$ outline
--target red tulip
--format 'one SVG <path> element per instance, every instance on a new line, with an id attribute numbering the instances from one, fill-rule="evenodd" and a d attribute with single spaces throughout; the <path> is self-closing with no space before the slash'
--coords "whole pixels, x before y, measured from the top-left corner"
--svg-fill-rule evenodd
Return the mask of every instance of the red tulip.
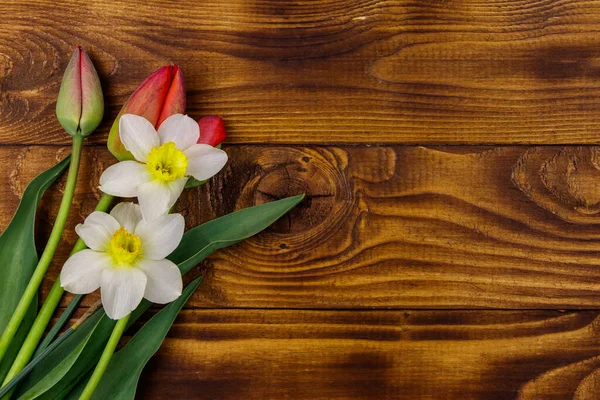
<path id="1" fill-rule="evenodd" d="M 198 122 L 200 129 L 200 135 L 199 139 L 197 143 L 208 144 L 215 147 L 223 142 L 227 138 L 224 122 L 220 117 L 216 116 L 206 116 L 199 120 Z"/>
<path id="2" fill-rule="evenodd" d="M 116 118 L 110 131 L 107 145 L 112 154 L 119 160 L 133 160 L 132 154 L 126 150 L 120 139 L 119 132 L 119 121 L 122 114 L 134 114 L 142 116 L 151 122 L 156 129 L 165 119 L 174 114 L 184 114 L 186 105 L 185 88 L 182 72 L 177 65 L 163 66 L 146 79 L 133 93 L 124 105 Z"/>

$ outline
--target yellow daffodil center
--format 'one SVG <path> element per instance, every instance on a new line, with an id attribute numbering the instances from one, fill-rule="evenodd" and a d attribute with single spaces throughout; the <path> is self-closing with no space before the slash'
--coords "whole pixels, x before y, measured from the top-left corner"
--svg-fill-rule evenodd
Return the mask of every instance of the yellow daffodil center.
<path id="1" fill-rule="evenodd" d="M 168 142 L 158 147 L 153 147 L 148 156 L 146 165 L 152 177 L 156 180 L 162 182 L 166 182 L 176 180 L 184 177 L 188 166 L 188 160 L 185 154 L 180 150 L 176 148 L 175 143 L 171 142 Z"/>
<path id="2" fill-rule="evenodd" d="M 125 228 L 121 227 L 113 235 L 109 243 L 108 249 L 108 253 L 112 258 L 116 266 L 134 266 L 138 260 L 138 259 L 141 254 L 141 241 L 139 237 L 127 231 Z"/>

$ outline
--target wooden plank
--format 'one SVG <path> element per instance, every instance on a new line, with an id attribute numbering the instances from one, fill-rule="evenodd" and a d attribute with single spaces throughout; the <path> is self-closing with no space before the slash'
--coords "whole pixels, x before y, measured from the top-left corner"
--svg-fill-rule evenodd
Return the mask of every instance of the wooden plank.
<path id="1" fill-rule="evenodd" d="M 598 48 L 600 44 L 600 3 L 577 0 L 491 2 L 483 0 L 453 2 L 375 1 L 358 2 L 343 0 L 281 2 L 277 0 L 250 2 L 243 0 L 182 1 L 169 5 L 157 0 L 132 3 L 124 0 L 93 2 L 35 0 L 27 2 L 8 0 L 1 3 L 0 53 L 0 144 L 65 144 L 69 142 L 54 118 L 54 106 L 60 79 L 74 45 L 81 44 L 89 50 L 99 70 L 106 89 L 107 117 L 94 141 L 101 144 L 122 102 L 148 74 L 165 63 L 177 63 L 184 69 L 189 91 L 189 114 L 197 118 L 207 114 L 220 114 L 228 122 L 231 143 L 298 143 L 432 144 L 599 143 L 600 91 Z"/>
<path id="2" fill-rule="evenodd" d="M 313 147 L 229 146 L 230 165 L 208 185 L 185 193 L 176 207 L 184 214 L 189 227 L 245 207 L 304 192 L 307 201 L 262 234 L 236 246 L 216 253 L 195 272 L 207 275 L 200 291 L 189 301 L 193 307 L 340 308 L 573 308 L 592 309 L 600 307 L 600 240 L 598 176 L 598 147 L 507 147 L 493 148 L 455 147 L 435 148 L 413 147 Z M 64 147 L 0 147 L 0 163 L 11 168 L 0 169 L 1 192 L 0 229 L 7 225 L 24 188 L 33 176 L 67 153 Z M 76 238 L 73 227 L 94 209 L 99 193 L 96 188 L 100 172 L 114 161 L 105 148 L 86 148 L 78 189 L 69 224 L 50 275 L 54 277 Z M 55 189 L 43 202 L 37 235 L 42 244 L 61 196 Z"/>
<path id="3" fill-rule="evenodd" d="M 516 312 L 461 311 L 342 311 L 190 310 L 182 312 L 156 356 L 150 362 L 143 374 L 137 395 L 145 399 L 181 398 L 234 399 L 409 399 L 562 400 L 567 399 L 586 400 L 600 398 L 599 312 L 520 311 Z"/>

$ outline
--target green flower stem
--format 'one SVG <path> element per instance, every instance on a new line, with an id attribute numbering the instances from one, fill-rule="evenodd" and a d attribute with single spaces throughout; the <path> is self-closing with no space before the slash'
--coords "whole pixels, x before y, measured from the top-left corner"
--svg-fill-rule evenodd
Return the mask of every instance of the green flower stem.
<path id="1" fill-rule="evenodd" d="M 14 378 L 27 364 L 30 360 L 46 328 L 64 293 L 64 289 L 61 286 L 59 276 L 54 283 L 24 342 L 1 386 L 4 386 Z M 103 194 L 94 211 L 106 211 L 112 202 L 113 196 L 107 194 Z M 70 314 L 68 312 L 63 320 L 62 316 L 48 336 L 50 342 L 58 332 Z M 84 241 L 80 238 L 74 246 L 70 254 L 70 256 L 86 248 Z"/>
<path id="2" fill-rule="evenodd" d="M 35 355 L 42 351 L 51 343 L 68 320 L 83 297 L 83 295 L 75 295 L 67 307 L 63 312 L 58 320 L 51 329 L 37 349 Z M 106 212 L 114 200 L 113 196 L 103 193 L 94 211 Z M 78 239 L 70 254 L 71 255 L 86 248 L 85 244 L 82 239 Z M 53 290 L 56 285 L 60 288 L 60 278 L 56 278 L 58 280 L 54 283 Z M 43 330 L 45 330 L 49 322 L 49 319 L 43 322 Z M 50 301 L 50 295 L 46 298 L 46 302 Z M 56 295 L 56 296 L 61 297 L 64 291 L 60 291 L 60 296 Z M 54 310 L 58 304 L 56 301 L 56 306 L 51 310 Z"/>
<path id="3" fill-rule="evenodd" d="M 24 368 L 9 382 L 0 388 L 0 398 L 3 400 L 10 400 L 11 397 L 16 385 L 22 381 L 32 369 L 42 361 L 74 332 L 80 326 L 101 307 L 101 303 L 99 302 L 88 308 L 84 315 L 72 325 L 54 341 L 42 350 L 38 349 L 33 360 Z"/>
<path id="4" fill-rule="evenodd" d="M 53 257 L 63 232 L 70 207 L 72 202 L 77 179 L 83 141 L 83 136 L 79 135 L 73 136 L 72 153 L 67 180 L 59 210 L 47 244 L 35 270 L 13 314 L 0 339 L 0 361 L 3 358 L 13 338 L 23 319 L 35 296 L 50 263 Z"/>
<path id="5" fill-rule="evenodd" d="M 117 322 L 99 360 L 93 373 L 80 396 L 78 400 L 89 400 L 100 381 L 112 357 L 122 335 L 126 327 L 131 314 L 129 314 Z"/>

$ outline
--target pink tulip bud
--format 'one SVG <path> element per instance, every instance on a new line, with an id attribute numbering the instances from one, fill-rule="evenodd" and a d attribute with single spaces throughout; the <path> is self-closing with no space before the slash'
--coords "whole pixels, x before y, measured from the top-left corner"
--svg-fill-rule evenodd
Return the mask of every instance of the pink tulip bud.
<path id="1" fill-rule="evenodd" d="M 200 129 L 200 135 L 198 143 L 208 144 L 212 146 L 216 146 L 222 143 L 227 137 L 224 122 L 220 117 L 216 116 L 206 116 L 199 120 L 198 122 Z"/>
<path id="2" fill-rule="evenodd" d="M 119 132 L 119 119 L 124 114 L 133 114 L 142 116 L 148 120 L 157 128 L 165 119 L 174 114 L 184 114 L 186 105 L 185 88 L 182 72 L 177 65 L 163 66 L 147 78 L 133 93 L 123 106 L 112 126 L 109 135 L 107 145 L 112 154 L 119 160 L 133 160 L 133 155 L 126 150 L 120 139 Z"/>
<path id="3" fill-rule="evenodd" d="M 93 132 L 101 122 L 104 110 L 103 96 L 99 78 L 95 69 L 85 50 L 77 46 L 66 68 L 60 88 L 56 106 L 56 114 L 59 122 L 68 133 L 72 135 L 80 134 L 86 136 Z"/>

